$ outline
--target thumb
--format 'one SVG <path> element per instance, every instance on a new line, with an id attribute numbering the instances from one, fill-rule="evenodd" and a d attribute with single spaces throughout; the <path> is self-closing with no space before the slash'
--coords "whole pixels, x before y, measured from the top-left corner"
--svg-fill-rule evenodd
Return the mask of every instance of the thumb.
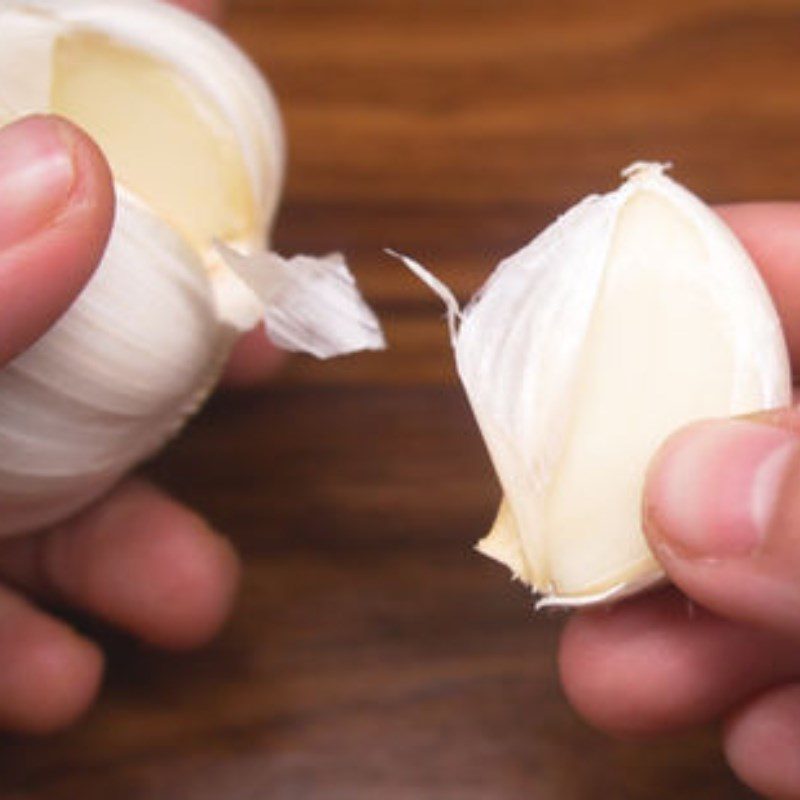
<path id="1" fill-rule="evenodd" d="M 676 433 L 659 451 L 649 471 L 644 500 L 644 524 L 652 549 L 675 584 L 694 600 L 720 615 L 800 637 L 800 407 L 738 419 L 702 422 Z"/>
<path id="2" fill-rule="evenodd" d="M 54 117 L 30 117 L 0 129 L 0 299 L 3 309 L 0 319 L 0 367 L 29 346 L 51 326 L 80 292 L 102 256 L 112 223 L 114 204 L 113 186 L 108 166 L 98 148 L 83 134 L 68 122 Z"/>

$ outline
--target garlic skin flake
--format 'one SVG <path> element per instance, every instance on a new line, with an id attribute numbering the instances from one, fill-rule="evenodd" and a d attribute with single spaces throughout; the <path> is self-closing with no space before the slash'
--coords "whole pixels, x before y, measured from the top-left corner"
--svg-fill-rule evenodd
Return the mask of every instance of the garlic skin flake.
<path id="1" fill-rule="evenodd" d="M 219 32 L 191 14 L 155 0 L 0 0 L 0 125 L 32 113 L 58 113 L 76 122 L 98 141 L 110 161 L 117 191 L 116 219 L 104 259 L 84 291 L 52 329 L 0 373 L 0 536 L 19 533 L 62 520 L 103 493 L 124 473 L 160 448 L 200 406 L 215 384 L 237 335 L 264 320 L 276 324 L 276 341 L 285 348 L 311 353 L 321 358 L 385 346 L 381 330 L 340 256 L 283 258 L 265 249 L 281 192 L 286 154 L 278 107 L 263 78 L 243 54 Z"/>
<path id="2" fill-rule="evenodd" d="M 757 270 L 734 235 L 710 208 L 667 176 L 662 165 L 637 163 L 623 173 L 628 179 L 616 192 L 585 198 L 519 252 L 502 262 L 463 313 L 451 293 L 419 265 L 403 260 L 446 300 L 458 370 L 505 494 L 491 533 L 478 544 L 479 551 L 507 565 L 515 576 L 541 596 L 539 605 L 579 606 L 619 598 L 662 580 L 664 575 L 649 550 L 641 528 L 641 497 L 647 464 L 663 440 L 681 426 L 703 418 L 724 417 L 787 405 L 791 399 L 790 365 L 778 317 Z"/>

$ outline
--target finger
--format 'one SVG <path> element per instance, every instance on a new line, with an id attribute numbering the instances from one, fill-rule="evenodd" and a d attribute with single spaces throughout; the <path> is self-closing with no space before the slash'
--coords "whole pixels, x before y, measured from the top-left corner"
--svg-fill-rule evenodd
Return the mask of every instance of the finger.
<path id="1" fill-rule="evenodd" d="M 582 612 L 570 618 L 562 638 L 559 659 L 562 683 L 572 705 L 595 726 L 618 735 L 643 735 L 673 731 L 710 721 L 751 694 L 777 681 L 800 675 L 800 652 L 783 638 L 732 623 L 692 606 L 673 589 L 621 603 L 611 608 Z"/>
<path id="2" fill-rule="evenodd" d="M 68 726 L 89 706 L 99 688 L 103 666 L 102 654 L 94 644 L 80 636 L 64 624 L 47 615 L 7 588 L 0 586 L 0 728 L 24 733 L 46 733 Z"/>
<path id="3" fill-rule="evenodd" d="M 702 422 L 676 433 L 659 452 L 649 472 L 645 494 L 645 527 L 651 546 L 671 578 L 687 595 L 720 615 L 800 637 L 800 485 L 800 410 L 794 409 L 760 417 L 771 425 L 749 419 Z"/>
<path id="4" fill-rule="evenodd" d="M 0 294 L 4 308 L 0 320 L 0 365 L 30 345 L 62 314 L 84 286 L 100 259 L 109 234 L 113 216 L 113 187 L 106 162 L 95 145 L 68 122 L 54 118 L 31 117 L 0 130 Z"/>
<path id="5" fill-rule="evenodd" d="M 0 575 L 22 589 L 84 610 L 155 645 L 178 650 L 203 644 L 218 631 L 231 609 L 239 576 L 238 560 L 228 542 L 210 530 L 201 519 L 148 484 L 131 480 L 93 507 L 54 530 L 37 536 L 8 540 L 0 550 Z"/>
<path id="6" fill-rule="evenodd" d="M 781 319 L 787 338 L 795 374 L 800 373 L 800 203 L 752 203 L 724 206 L 716 209 L 732 228 L 753 257 L 768 287 Z"/>
<path id="7" fill-rule="evenodd" d="M 285 353 L 279 349 L 269 340 L 263 325 L 259 325 L 256 329 L 244 335 L 236 344 L 223 376 L 223 382 L 230 387 L 244 387 L 256 385 L 277 372 L 285 360 Z"/>
<path id="8" fill-rule="evenodd" d="M 172 4 L 185 8 L 190 11 L 213 21 L 217 21 L 221 18 L 223 10 L 225 4 L 224 0 L 171 0 Z"/>
<path id="9" fill-rule="evenodd" d="M 800 684 L 796 683 L 775 688 L 749 702 L 728 720 L 724 736 L 725 753 L 732 768 L 742 781 L 764 796 L 772 798 L 800 798 Z"/>

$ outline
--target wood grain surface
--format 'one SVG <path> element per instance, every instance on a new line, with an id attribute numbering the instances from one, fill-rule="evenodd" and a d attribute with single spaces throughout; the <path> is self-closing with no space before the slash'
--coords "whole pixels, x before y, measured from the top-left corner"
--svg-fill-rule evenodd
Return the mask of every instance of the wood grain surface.
<path id="1" fill-rule="evenodd" d="M 381 250 L 397 247 L 430 264 L 466 298 L 499 259 L 520 246 L 566 206 L 588 192 L 611 188 L 621 167 L 638 158 L 672 159 L 676 176 L 710 200 L 797 198 L 800 185 L 800 4 L 783 0 L 559 0 L 239 0 L 228 28 L 271 78 L 285 109 L 292 165 L 275 241 L 283 252 L 344 250 L 386 323 L 392 350 L 325 365 L 296 357 L 277 381 L 261 390 L 218 398 L 148 471 L 232 536 L 247 562 L 242 600 L 225 635 L 198 656 L 163 656 L 103 632 L 112 657 L 107 684 L 98 708 L 76 730 L 46 741 L 0 741 L 0 794 L 3 798 L 153 800 L 306 800 L 458 800 L 731 799 L 751 797 L 725 771 L 712 730 L 652 743 L 618 743 L 591 731 L 571 712 L 560 692 L 554 663 L 560 617 L 533 613 L 528 595 L 470 547 L 492 518 L 498 489 L 454 373 L 438 304 Z"/>

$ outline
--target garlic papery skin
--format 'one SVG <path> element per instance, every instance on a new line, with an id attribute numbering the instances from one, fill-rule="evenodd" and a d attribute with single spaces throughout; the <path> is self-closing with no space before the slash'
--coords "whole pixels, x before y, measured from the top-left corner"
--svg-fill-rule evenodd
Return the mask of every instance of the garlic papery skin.
<path id="1" fill-rule="evenodd" d="M 477 545 L 481 552 L 505 564 L 540 596 L 540 605 L 578 606 L 621 597 L 663 580 L 663 573 L 648 548 L 641 526 L 642 492 L 647 465 L 661 443 L 675 430 L 695 420 L 736 415 L 787 405 L 791 399 L 790 367 L 779 320 L 763 282 L 743 247 L 715 213 L 691 193 L 666 176 L 661 165 L 639 163 L 625 171 L 627 180 L 616 192 L 584 199 L 524 248 L 500 264 L 463 313 L 448 290 L 414 262 L 405 262 L 444 298 L 449 307 L 457 367 L 502 486 L 504 498 L 490 534 Z"/>
<path id="2" fill-rule="evenodd" d="M 215 384 L 237 335 L 264 320 L 281 320 L 280 346 L 325 357 L 385 346 L 380 327 L 340 257 L 300 258 L 301 268 L 285 276 L 299 259 L 284 259 L 266 249 L 283 182 L 285 147 L 277 105 L 267 84 L 243 54 L 220 33 L 191 14 L 155 0 L 0 0 L 0 124 L 34 113 L 59 113 L 83 127 L 106 152 L 118 190 L 116 218 L 109 245 L 93 278 L 69 310 L 36 344 L 0 371 L 0 536 L 19 533 L 58 521 L 92 501 L 132 467 L 155 452 L 202 403 Z"/>
<path id="3" fill-rule="evenodd" d="M 143 206 L 131 200 L 117 219 L 104 261 L 83 293 L 50 331 L 0 373 L 0 532 L 15 533 L 48 524 L 82 507 L 116 481 L 124 471 L 159 448 L 199 406 L 214 383 L 237 331 L 217 326 L 214 300 L 200 261 L 182 240 Z M 117 264 L 132 264 L 133 269 L 116 269 Z M 158 303 L 158 314 L 153 314 L 153 303 Z"/>

